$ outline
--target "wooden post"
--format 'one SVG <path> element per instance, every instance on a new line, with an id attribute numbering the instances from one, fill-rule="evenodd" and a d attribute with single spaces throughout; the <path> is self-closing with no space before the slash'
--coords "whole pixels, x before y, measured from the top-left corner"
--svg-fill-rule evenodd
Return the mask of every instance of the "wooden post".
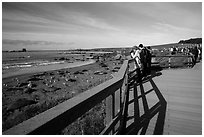
<path id="1" fill-rule="evenodd" d="M 112 109 L 112 97 L 110 96 L 106 98 L 106 115 L 105 122 L 106 126 L 111 122 L 112 118 L 112 112 L 113 114 Z"/>
<path id="2" fill-rule="evenodd" d="M 168 64 L 169 66 L 169 70 L 171 67 L 171 57 L 169 57 Z"/>
<path id="3" fill-rule="evenodd" d="M 189 55 L 188 58 L 188 67 L 190 67 Z"/>

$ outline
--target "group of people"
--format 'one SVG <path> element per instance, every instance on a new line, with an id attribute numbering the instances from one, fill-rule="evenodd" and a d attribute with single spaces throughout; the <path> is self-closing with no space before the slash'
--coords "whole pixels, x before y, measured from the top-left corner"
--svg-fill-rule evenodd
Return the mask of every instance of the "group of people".
<path id="1" fill-rule="evenodd" d="M 201 57 L 201 50 L 196 46 L 192 48 L 189 48 L 189 50 L 188 55 L 192 55 L 192 61 L 193 65 L 195 65 L 197 61 L 198 58 L 200 61 Z"/>
<path id="2" fill-rule="evenodd" d="M 193 67 L 196 63 L 198 58 L 198 60 L 201 60 L 201 50 L 202 52 L 201 47 L 197 46 L 189 46 L 187 47 L 179 47 L 175 48 L 177 47 L 172 47 L 171 50 L 170 49 L 172 55 L 178 53 L 176 52 L 184 53 L 186 55 L 191 55 L 192 56 L 192 60 L 190 61 L 193 63 Z"/>
<path id="3" fill-rule="evenodd" d="M 135 66 L 136 72 L 138 76 L 138 82 L 142 81 L 142 78 L 144 78 L 150 74 L 151 72 L 151 50 L 150 46 L 146 47 L 143 46 L 143 44 L 138 45 L 140 46 L 134 46 L 130 53 L 131 57 L 133 58 L 135 62 Z"/>

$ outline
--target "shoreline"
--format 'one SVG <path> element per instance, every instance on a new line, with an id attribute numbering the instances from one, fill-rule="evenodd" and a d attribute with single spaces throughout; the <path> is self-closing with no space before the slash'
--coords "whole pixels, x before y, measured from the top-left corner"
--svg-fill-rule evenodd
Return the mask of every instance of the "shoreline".
<path id="1" fill-rule="evenodd" d="M 82 66 L 80 65 L 76 65 L 71 68 L 59 68 L 45 72 L 41 72 L 31 73 L 9 77 L 2 79 L 2 130 L 4 131 L 9 128 L 15 125 L 20 123 L 25 120 L 30 118 L 58 104 L 75 96 L 76 95 L 86 91 L 112 78 L 112 74 L 116 73 L 118 69 L 122 64 L 121 61 L 117 61 L 110 58 L 103 63 L 99 62 L 90 63 Z M 28 87 L 30 81 L 31 83 L 31 88 Z"/>
<path id="2" fill-rule="evenodd" d="M 95 60 L 91 60 L 87 61 L 79 61 L 71 63 L 56 64 L 52 64 L 44 66 L 40 66 L 28 68 L 21 69 L 17 71 L 6 73 L 2 74 L 2 79 L 8 78 L 21 75 L 30 74 L 43 72 L 50 71 L 58 70 L 63 69 L 78 67 L 86 65 L 95 63 Z"/>

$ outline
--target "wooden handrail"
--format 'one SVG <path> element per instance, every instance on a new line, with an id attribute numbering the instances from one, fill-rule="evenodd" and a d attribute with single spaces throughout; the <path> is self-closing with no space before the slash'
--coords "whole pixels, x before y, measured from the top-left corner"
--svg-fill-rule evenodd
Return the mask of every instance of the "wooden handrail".
<path id="1" fill-rule="evenodd" d="M 125 60 L 123 64 L 117 74 L 111 79 L 93 88 L 74 97 L 52 108 L 21 123 L 3 132 L 4 135 L 11 135 L 16 134 L 14 135 L 33 134 L 56 134 L 58 133 L 64 128 L 73 122 L 89 110 L 112 94 L 123 86 L 124 82 L 124 79 L 128 70 L 127 71 L 128 65 L 128 60 Z"/>
<path id="2" fill-rule="evenodd" d="M 187 57 L 188 59 L 188 67 L 192 66 L 191 65 L 190 63 L 191 63 L 189 60 L 189 58 L 195 57 L 192 55 L 152 55 L 152 58 L 161 57 L 168 57 L 169 58 L 168 61 L 169 66 L 167 67 L 171 68 L 171 58 L 174 57 Z"/>
<path id="3" fill-rule="evenodd" d="M 152 55 L 152 57 L 193 57 L 193 55 Z"/>
<path id="4" fill-rule="evenodd" d="M 129 92 L 128 88 L 130 83 L 128 83 L 130 78 L 129 68 L 129 64 L 134 60 L 132 59 L 130 60 L 125 60 L 123 64 L 117 74 L 115 74 L 113 78 L 93 88 L 74 97 L 58 105 L 27 120 L 3 132 L 3 135 L 14 135 L 37 134 L 57 134 L 67 126 L 76 120 L 88 111 L 99 103 L 111 96 L 113 104 L 111 120 L 107 124 L 106 128 L 101 132 L 104 134 L 109 134 L 111 130 L 116 131 L 111 134 L 122 133 L 118 130 L 126 128 L 127 126 L 123 127 L 124 123 L 124 115 L 128 115 L 126 113 L 127 104 L 128 100 Z M 115 102 L 115 92 L 119 90 L 120 92 L 120 104 L 119 111 L 115 115 L 115 106 L 114 108 Z M 180 56 L 155 56 L 158 57 L 182 57 Z M 115 130 L 115 126 L 118 122 L 120 123 L 119 128 Z M 121 91 L 123 86 L 125 88 L 124 92 Z M 191 56 L 181 56 L 184 57 L 193 57 Z"/>

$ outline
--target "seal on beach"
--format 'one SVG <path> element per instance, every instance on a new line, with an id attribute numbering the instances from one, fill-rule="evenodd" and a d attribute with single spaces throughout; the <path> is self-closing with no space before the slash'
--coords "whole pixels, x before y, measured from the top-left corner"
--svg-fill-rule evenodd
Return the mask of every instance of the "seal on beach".
<path id="1" fill-rule="evenodd" d="M 36 101 L 24 98 L 21 98 L 17 100 L 13 103 L 7 107 L 7 111 L 13 111 L 17 109 L 19 109 L 26 106 L 33 104 L 34 104 L 38 103 Z"/>

